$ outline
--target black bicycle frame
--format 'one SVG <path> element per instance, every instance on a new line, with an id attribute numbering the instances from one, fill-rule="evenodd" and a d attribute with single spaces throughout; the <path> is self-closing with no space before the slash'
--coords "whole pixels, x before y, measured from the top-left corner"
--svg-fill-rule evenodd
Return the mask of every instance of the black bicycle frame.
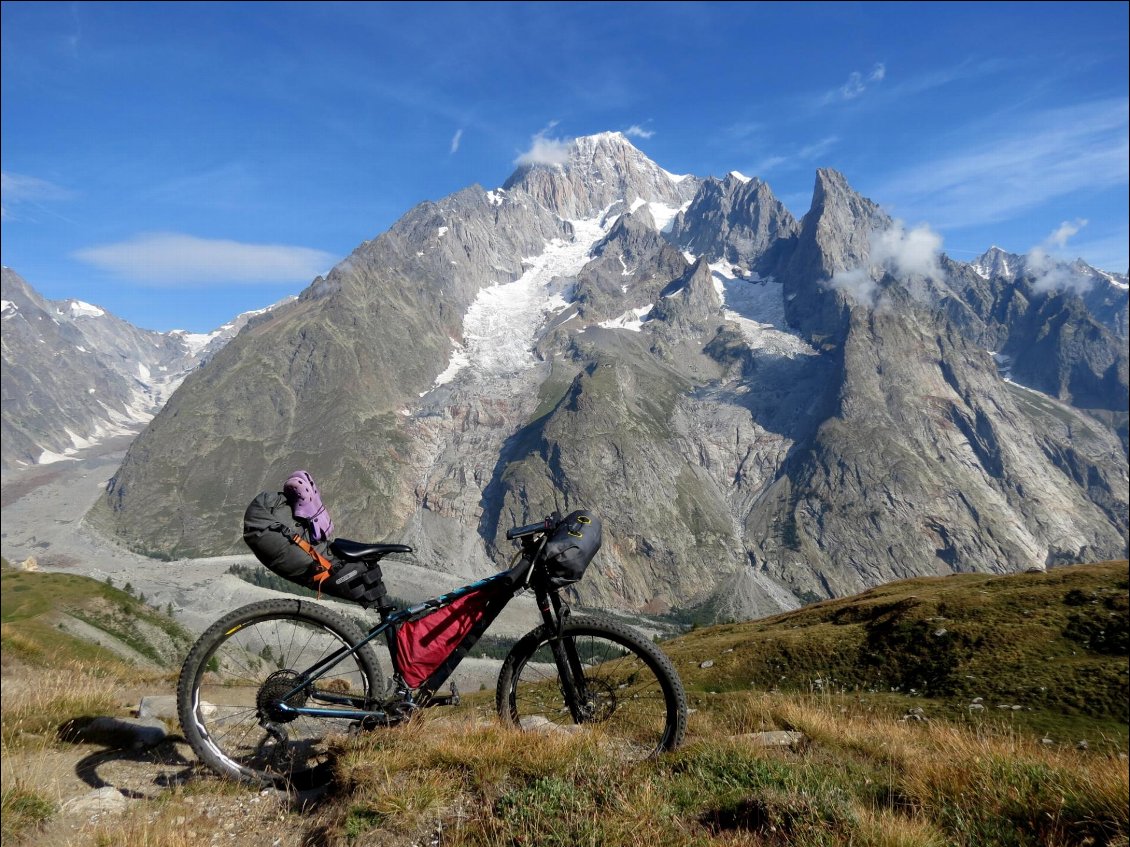
<path id="1" fill-rule="evenodd" d="M 470 594 L 491 586 L 508 585 L 509 595 L 499 608 L 499 612 L 521 591 L 528 586 L 533 588 L 539 611 L 550 634 L 550 647 L 559 671 L 563 694 L 576 723 L 583 720 L 578 686 L 583 690 L 584 674 L 574 643 L 561 639 L 562 626 L 569 610 L 556 591 L 546 587 L 544 567 L 538 559 L 545 542 L 544 538 L 538 540 L 524 539 L 521 559 L 515 567 L 398 611 L 382 612 L 382 621 L 371 629 L 357 645 L 340 648 L 304 672 L 298 684 L 277 699 L 272 707 L 285 716 L 309 716 L 359 720 L 388 718 L 388 712 L 361 707 L 375 700 L 319 690 L 318 699 L 323 702 L 355 707 L 354 709 L 290 706 L 286 701 L 303 691 L 340 662 L 383 634 L 389 648 L 395 680 L 399 683 L 402 677 L 395 637 L 396 630 L 401 624 L 420 619 L 453 603 Z M 397 704 L 412 707 L 440 706 L 445 700 L 429 695 L 422 703 L 416 704 L 405 687 L 397 692 L 403 697 Z"/>

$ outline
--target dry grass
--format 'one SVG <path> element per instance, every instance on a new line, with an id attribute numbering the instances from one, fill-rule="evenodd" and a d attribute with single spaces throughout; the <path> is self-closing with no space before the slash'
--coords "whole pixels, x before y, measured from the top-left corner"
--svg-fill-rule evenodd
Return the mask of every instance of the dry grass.
<path id="1" fill-rule="evenodd" d="M 872 845 L 882 847 L 1126 845 L 1129 827 L 1126 761 L 1115 755 L 1048 747 L 1019 734 L 936 721 L 904 722 L 859 703 L 852 708 L 830 698 L 742 694 L 720 699 L 715 708 L 698 712 L 688 746 L 655 762 L 626 766 L 609 757 L 597 738 L 584 734 L 523 734 L 473 716 L 444 720 L 427 715 L 416 724 L 341 742 L 340 787 L 334 802 L 323 809 L 329 845 L 411 844 L 441 832 L 443 845 L 718 845 Z M 803 731 L 812 741 L 798 750 L 756 747 L 739 735 L 783 726 Z"/>

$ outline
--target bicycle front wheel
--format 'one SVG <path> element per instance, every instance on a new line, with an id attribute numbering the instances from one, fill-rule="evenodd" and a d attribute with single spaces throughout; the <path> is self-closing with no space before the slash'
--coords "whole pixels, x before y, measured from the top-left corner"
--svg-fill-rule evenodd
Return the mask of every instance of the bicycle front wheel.
<path id="1" fill-rule="evenodd" d="M 551 631 L 542 626 L 519 641 L 503 663 L 496 695 L 498 711 L 504 722 L 527 730 L 564 731 L 578 725 L 592 729 L 612 753 L 630 761 L 642 760 L 679 747 L 685 734 L 687 718 L 686 694 L 673 664 L 655 645 L 627 626 L 602 618 L 569 616 L 562 627 L 561 643 L 572 667 L 569 673 L 576 700 L 569 704 L 551 645 Z"/>
<path id="2" fill-rule="evenodd" d="M 184 736 L 200 760 L 220 775 L 248 782 L 307 790 L 325 784 L 332 777 L 326 745 L 327 736 L 347 729 L 348 717 L 335 717 L 334 710 L 366 708 L 383 692 L 383 676 L 370 644 L 343 658 L 315 681 L 301 686 L 306 671 L 339 650 L 357 645 L 364 637 L 355 625 L 324 607 L 306 600 L 267 600 L 245 606 L 216 621 L 195 643 L 184 663 L 178 685 L 178 712 Z M 291 707 L 312 707 L 324 713 L 317 716 L 288 714 L 278 710 L 281 702 Z"/>

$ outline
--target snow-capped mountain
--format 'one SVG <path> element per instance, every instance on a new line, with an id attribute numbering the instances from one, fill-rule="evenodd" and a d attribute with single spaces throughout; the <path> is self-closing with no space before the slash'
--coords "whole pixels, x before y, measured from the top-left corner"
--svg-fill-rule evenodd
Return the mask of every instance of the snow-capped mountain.
<path id="1" fill-rule="evenodd" d="M 14 271 L 5 267 L 2 272 L 3 418 L 3 447 L 0 455 L 4 468 L 59 461 L 115 435 L 135 434 L 148 423 L 189 372 L 207 361 L 258 313 L 247 313 L 209 334 L 192 334 L 181 331 L 162 333 L 139 329 L 92 304 L 76 300 L 47 301 Z"/>
<path id="2" fill-rule="evenodd" d="M 130 546 L 172 556 L 240 550 L 239 516 L 257 491 L 274 488 L 296 467 L 312 471 L 343 537 L 405 541 L 425 566 L 469 575 L 485 573 L 506 561 L 505 528 L 584 505 L 602 514 L 606 544 L 579 590 L 580 601 L 654 612 L 696 608 L 724 618 L 763 614 L 908 576 L 969 570 L 1001 571 L 1126 554 L 1127 543 L 1126 351 L 1115 322 L 1094 314 L 1078 288 L 1019 272 L 1013 257 L 968 264 L 923 254 L 875 203 L 855 193 L 841 173 L 818 170 L 810 212 L 797 222 L 759 179 L 677 177 L 649 160 L 620 134 L 577 139 L 565 157 L 521 166 L 500 189 L 469 188 L 418 207 L 310 285 L 293 307 L 268 315 L 185 381 L 132 447 L 92 518 Z M 997 355 L 1022 348 L 1058 375 L 1046 384 L 998 365 Z"/>

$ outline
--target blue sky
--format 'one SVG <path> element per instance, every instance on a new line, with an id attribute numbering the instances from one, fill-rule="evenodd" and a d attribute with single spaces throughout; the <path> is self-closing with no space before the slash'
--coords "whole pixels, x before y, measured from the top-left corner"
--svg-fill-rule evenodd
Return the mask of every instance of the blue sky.
<path id="1" fill-rule="evenodd" d="M 291 295 L 423 200 L 435 200 L 469 185 L 500 186 L 539 136 L 557 141 L 608 130 L 625 131 L 640 149 L 669 172 L 720 176 L 733 169 L 763 179 L 799 218 L 808 208 L 817 167 L 840 169 L 855 189 L 910 226 L 929 225 L 953 259 L 969 260 L 994 244 L 1020 254 L 1037 247 L 1119 273 L 1128 268 L 1128 3 L 332 3 L 2 3 L 2 261 L 50 299 L 85 299 L 147 329 L 210 331 L 238 313 Z"/>

